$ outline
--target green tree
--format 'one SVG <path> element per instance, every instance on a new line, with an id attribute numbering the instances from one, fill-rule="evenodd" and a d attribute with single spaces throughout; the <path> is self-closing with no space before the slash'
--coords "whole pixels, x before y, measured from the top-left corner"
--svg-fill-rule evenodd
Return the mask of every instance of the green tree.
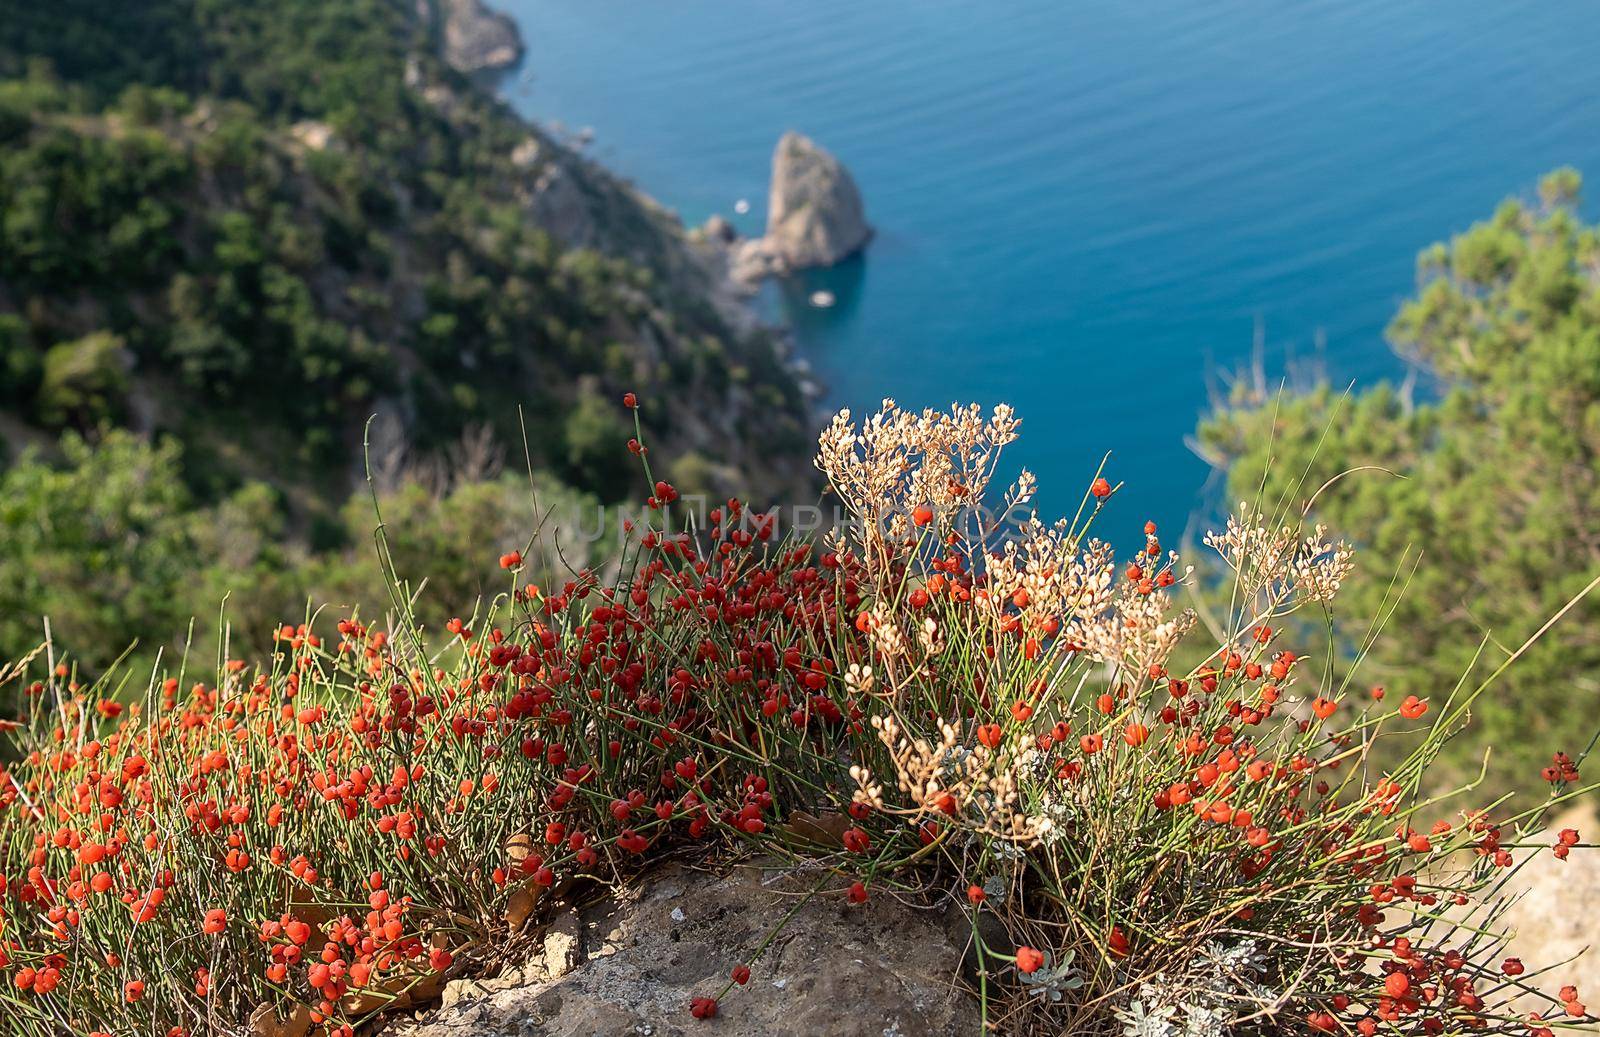
<path id="1" fill-rule="evenodd" d="M 174 443 L 152 447 L 123 432 L 112 432 L 98 448 L 69 433 L 62 441 L 64 464 L 54 467 L 27 453 L 0 477 L 0 654 L 13 658 L 41 643 L 44 616 L 50 620 L 55 641 L 94 667 L 105 665 L 136 641 L 153 650 L 181 634 L 189 616 L 190 598 L 186 591 L 197 571 L 189 495 L 178 476 L 178 451 Z"/>
<path id="2" fill-rule="evenodd" d="M 48 463 L 35 452 L 26 453 L 0 476 L 0 657 L 16 658 L 41 643 L 47 616 L 55 644 L 96 674 L 130 646 L 146 662 L 159 650 L 179 651 L 193 618 L 196 649 L 213 659 L 220 609 L 226 601 L 236 650 L 266 650 L 274 624 L 301 616 L 306 598 L 265 595 L 256 606 L 258 588 L 281 591 L 283 575 L 303 563 L 303 556 L 277 546 L 283 538 L 283 508 L 276 492 L 262 483 L 247 483 L 210 507 L 199 507 L 181 477 L 181 452 L 174 439 L 153 445 L 116 429 L 95 445 L 70 432 L 62 437 L 59 463 Z"/>
<path id="3" fill-rule="evenodd" d="M 58 427 L 71 424 L 87 429 L 119 415 L 127 387 L 128 356 L 122 338 L 102 330 L 76 340 L 55 345 L 44 355 L 42 375 L 36 407 L 38 419 L 47 426 Z"/>
<path id="4" fill-rule="evenodd" d="M 497 478 L 461 483 L 441 493 L 412 477 L 379 498 L 387 547 L 399 576 L 421 591 L 419 609 L 424 619 L 435 624 L 448 615 L 470 616 L 477 602 L 508 590 L 513 579 L 497 565 L 501 553 L 526 549 L 535 528 L 546 532 L 518 574 L 517 584 L 565 582 L 577 567 L 598 565 L 615 556 L 619 543 L 616 515 L 604 510 L 594 497 L 567 488 L 552 478 L 539 476 L 535 494 L 524 475 L 507 474 Z M 354 494 L 341 513 L 351 547 L 318 560 L 300 580 L 315 599 L 343 607 L 359 605 L 366 616 L 381 615 L 390 610 L 391 598 L 374 547 L 375 512 L 369 495 Z"/>
<path id="5" fill-rule="evenodd" d="M 1401 307 L 1388 332 L 1395 348 L 1438 381 L 1435 397 L 1414 405 L 1408 393 L 1384 385 L 1350 398 L 1328 387 L 1235 401 L 1202 423 L 1201 441 L 1218 463 L 1226 466 L 1232 499 L 1260 499 L 1299 510 L 1316 489 L 1341 472 L 1372 465 L 1394 472 L 1353 471 L 1316 496 L 1312 516 L 1369 550 L 1345 594 L 1359 614 L 1377 615 L 1394 573 L 1381 567 L 1409 549 L 1422 555 L 1378 654 L 1362 672 L 1399 693 L 1442 698 L 1469 667 L 1479 638 L 1489 639 L 1471 679 L 1482 680 L 1600 571 L 1600 235 L 1577 215 L 1578 173 L 1566 168 L 1544 178 L 1537 203 L 1506 201 L 1489 221 L 1419 255 L 1419 291 Z M 1577 718 L 1593 717 L 1600 706 L 1600 600 L 1591 597 L 1524 655 L 1475 710 L 1474 750 L 1492 749 L 1491 781 L 1496 788 L 1531 787 L 1554 750 L 1579 751 Z M 1475 757 L 1451 760 L 1458 777 L 1477 772 Z"/>
<path id="6" fill-rule="evenodd" d="M 0 401 L 9 406 L 17 406 L 32 398 L 37 391 L 43 370 L 43 355 L 32 340 L 31 331 L 26 321 L 16 315 L 0 313 Z"/>
<path id="7" fill-rule="evenodd" d="M 12 525 L 0 529 L 0 647 L 6 655 L 31 648 L 48 613 L 64 646 L 93 662 L 138 637 L 148 650 L 182 635 L 191 616 L 207 653 L 224 594 L 236 656 L 270 650 L 272 625 L 301 618 L 309 598 L 389 607 L 373 558 L 359 455 L 366 417 L 391 405 L 406 417 L 406 452 L 424 466 L 474 428 L 492 426 L 501 445 L 527 444 L 531 463 L 608 501 L 638 496 L 638 467 L 621 446 L 634 430 L 618 401 L 630 389 L 645 399 L 644 428 L 666 471 L 755 487 L 764 501 L 785 490 L 809 451 L 804 394 L 767 336 L 736 332 L 716 309 L 675 225 L 602 171 L 561 163 L 581 201 L 587 248 L 572 249 L 527 194 L 562 151 L 443 63 L 426 6 L 392 0 L 147 0 L 115 10 L 103 0 L 0 1 L 0 421 L 9 440 L 41 448 L 5 476 Z M 405 578 L 430 577 L 431 605 L 467 612 L 475 595 L 508 584 L 483 540 L 516 547 L 532 518 L 503 480 L 476 487 L 426 478 L 391 501 L 391 537 Z M 705 440 L 708 414 L 726 434 L 713 461 L 670 460 Z M 183 448 L 150 447 L 106 431 L 121 424 Z M 356 489 L 358 522 L 339 510 Z M 523 576 L 559 575 L 558 559 Z M 75 436 L 108 436 L 94 449 Z"/>
<path id="8" fill-rule="evenodd" d="M 570 481 L 584 487 L 607 487 L 614 499 L 624 498 L 639 478 L 632 459 L 622 447 L 632 435 L 632 428 L 624 422 L 616 405 L 591 392 L 580 394 L 576 404 L 568 415 L 564 427 L 564 473 Z"/>
<path id="9" fill-rule="evenodd" d="M 30 451 L 0 475 L 0 659 L 18 658 L 42 642 L 46 616 L 56 645 L 96 674 L 131 645 L 145 662 L 159 649 L 180 650 L 193 619 L 194 648 L 210 661 L 225 623 L 230 656 L 259 658 L 273 648 L 272 632 L 303 619 L 312 602 L 341 617 L 357 607 L 367 617 L 383 617 L 393 603 L 373 542 L 376 514 L 366 491 L 353 494 L 338 514 L 342 543 L 316 554 L 286 538 L 285 503 L 278 491 L 260 482 L 245 483 L 210 506 L 199 505 L 182 478 L 182 455 L 175 439 L 153 445 L 117 429 L 95 444 L 67 432 L 55 464 Z M 419 609 L 428 622 L 472 613 L 477 601 L 508 590 L 512 578 L 496 564 L 501 553 L 525 548 L 535 527 L 546 533 L 516 579 L 521 583 L 565 582 L 576 568 L 614 559 L 619 543 L 617 515 L 601 511 L 600 502 L 541 474 L 534 495 L 525 476 L 507 475 L 446 485 L 414 474 L 379 496 L 389 551 L 401 578 L 420 590 Z"/>

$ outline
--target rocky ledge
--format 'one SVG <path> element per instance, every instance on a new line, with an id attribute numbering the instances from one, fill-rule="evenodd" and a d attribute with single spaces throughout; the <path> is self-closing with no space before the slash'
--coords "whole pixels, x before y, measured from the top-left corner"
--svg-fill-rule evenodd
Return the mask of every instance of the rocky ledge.
<path id="1" fill-rule="evenodd" d="M 392 1024 L 384 1037 L 569 1037 L 620 1034 L 693 1037 L 707 1032 L 690 1014 L 691 998 L 718 995 L 735 967 L 752 956 L 774 930 L 782 930 L 750 968 L 749 983 L 722 1000 L 715 1029 L 719 1037 L 748 1037 L 785 1033 L 865 1037 L 976 1032 L 980 1027 L 976 1005 L 956 978 L 963 949 L 942 927 L 937 912 L 915 910 L 881 895 L 860 906 L 846 906 L 840 896 L 819 896 L 795 907 L 817 878 L 753 864 L 719 875 L 668 864 L 635 888 L 623 890 L 598 904 L 556 916 L 545 933 L 543 959 L 496 979 L 452 982 L 445 990 L 443 1008 L 416 1019 Z"/>
<path id="2" fill-rule="evenodd" d="M 444 59 L 460 72 L 470 73 L 503 69 L 515 65 L 523 55 L 523 44 L 515 22 L 503 13 L 490 10 L 481 0 L 436 0 L 442 23 L 441 37 Z"/>
<path id="3" fill-rule="evenodd" d="M 389 1023 L 379 1037 L 584 1037 L 592 1035 L 653 1035 L 657 1037 L 754 1037 L 775 1034 L 826 1034 L 838 1037 L 905 1037 L 979 1032 L 979 1010 L 966 985 L 977 973 L 964 910 L 914 908 L 878 892 L 865 904 L 849 907 L 836 892 L 800 902 L 822 874 L 761 861 L 712 873 L 681 863 L 666 864 L 588 906 L 568 906 L 550 916 L 539 939 L 519 938 L 540 952 L 521 967 L 488 979 L 456 980 L 443 986 L 441 1006 Z M 1570 982 L 1585 990 L 1599 981 L 1593 943 L 1593 911 L 1600 898 L 1600 858 L 1586 855 L 1562 862 L 1542 848 L 1502 893 L 1508 924 L 1519 932 L 1505 952 L 1533 962 L 1566 959 L 1541 986 Z M 720 995 L 734 967 L 749 962 L 749 981 L 721 1000 L 714 1025 L 697 1022 L 688 1011 L 693 998 Z M 991 914 L 979 919 L 988 945 L 1012 951 L 1007 932 Z M 259 1037 L 303 1037 L 310 1020 L 295 1026 L 255 1030 Z M 1587 812 L 1558 820 L 1552 830 L 1594 820 Z"/>
<path id="4" fill-rule="evenodd" d="M 861 195 L 850 173 L 835 156 L 803 135 L 790 130 L 779 141 L 773 155 L 766 235 L 753 239 L 738 238 L 724 219 L 714 216 L 702 230 L 705 240 L 725 250 L 728 276 L 736 284 L 750 290 L 764 277 L 782 276 L 798 269 L 832 266 L 861 251 L 874 233 L 866 220 Z"/>

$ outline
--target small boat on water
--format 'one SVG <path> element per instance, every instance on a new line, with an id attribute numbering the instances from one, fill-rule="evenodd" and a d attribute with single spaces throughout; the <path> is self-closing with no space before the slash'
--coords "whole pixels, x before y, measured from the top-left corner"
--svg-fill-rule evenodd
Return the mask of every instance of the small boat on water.
<path id="1" fill-rule="evenodd" d="M 750 204 L 747 199 L 741 198 L 734 203 L 734 211 L 738 214 L 742 215 L 748 213 L 750 209 Z"/>
<path id="2" fill-rule="evenodd" d="M 836 300 L 834 293 L 826 290 L 816 290 L 809 297 L 810 305 L 816 308 L 827 308 L 831 307 L 835 304 Z"/>

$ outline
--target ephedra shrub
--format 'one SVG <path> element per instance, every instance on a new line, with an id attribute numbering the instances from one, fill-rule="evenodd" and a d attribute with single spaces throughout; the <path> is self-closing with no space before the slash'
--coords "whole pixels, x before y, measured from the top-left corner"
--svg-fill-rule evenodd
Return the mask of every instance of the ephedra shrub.
<path id="1" fill-rule="evenodd" d="M 563 586 L 532 587 L 519 578 L 521 551 L 505 553 L 506 591 L 475 615 L 425 630 L 398 578 L 387 630 L 350 615 L 284 626 L 270 659 L 78 680 L 53 647 L 6 672 L 19 703 L 14 761 L 0 779 L 0 1005 L 10 1033 L 152 1034 L 345 1032 L 384 1009 L 426 1002 L 451 977 L 493 970 L 519 954 L 546 903 L 631 877 L 665 851 L 776 857 L 812 879 L 812 895 L 851 904 L 886 895 L 944 902 L 971 925 L 968 981 L 995 1030 L 1099 1035 L 1543 1033 L 1594 1023 L 1574 989 L 1540 994 L 1537 966 L 1504 959 L 1495 893 L 1528 852 L 1569 854 L 1578 834 L 1538 835 L 1543 810 L 1577 794 L 1582 752 L 1553 757 L 1550 797 L 1530 807 L 1424 794 L 1426 771 L 1483 687 L 1361 690 L 1348 683 L 1385 617 L 1363 617 L 1353 657 L 1334 667 L 1333 603 L 1354 561 L 1349 547 L 1246 511 L 1207 541 L 1231 575 L 1231 609 L 1222 632 L 1181 669 L 1173 652 L 1201 636 L 1175 600 L 1188 574 L 1147 525 L 1141 550 L 1122 562 L 1088 531 L 1114 487 L 1096 477 L 1073 521 L 1046 525 L 1031 515 L 1032 479 L 990 487 L 1018 423 L 1008 409 L 910 413 L 888 405 L 860 428 L 842 413 L 823 435 L 818 461 L 850 521 L 812 543 L 776 536 L 773 520 L 730 503 L 691 528 L 673 529 L 676 491 L 659 482 L 611 577 L 580 570 Z M 684 1011 L 702 1019 L 738 1012 L 738 986 L 760 970 L 762 945 L 736 949 Z M 1419 742 L 1397 767 L 1368 764 L 1372 746 L 1400 730 Z"/>

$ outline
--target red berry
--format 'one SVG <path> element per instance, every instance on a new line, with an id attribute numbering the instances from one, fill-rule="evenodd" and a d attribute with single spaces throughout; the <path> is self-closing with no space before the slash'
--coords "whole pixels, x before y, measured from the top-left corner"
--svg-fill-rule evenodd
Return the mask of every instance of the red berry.
<path id="1" fill-rule="evenodd" d="M 1044 954 L 1038 950 L 1027 946 L 1020 946 L 1016 954 L 1016 966 L 1021 973 L 1031 974 L 1037 971 L 1044 964 Z"/>

